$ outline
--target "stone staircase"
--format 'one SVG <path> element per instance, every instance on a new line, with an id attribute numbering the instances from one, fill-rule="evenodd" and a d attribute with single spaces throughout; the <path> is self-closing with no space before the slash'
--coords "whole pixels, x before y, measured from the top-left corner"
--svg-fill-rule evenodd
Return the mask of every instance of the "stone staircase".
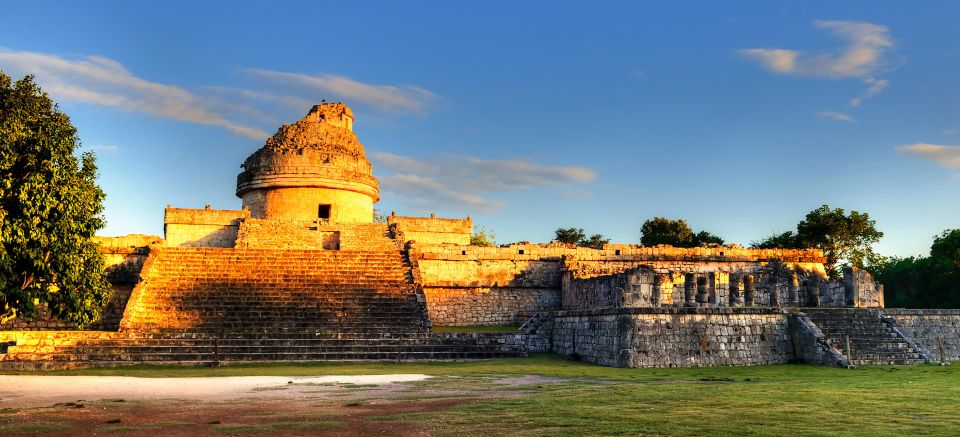
<path id="1" fill-rule="evenodd" d="M 422 310 L 405 255 L 399 251 L 268 250 L 260 249 L 165 248 L 155 252 L 147 262 L 144 278 L 131 295 L 120 329 L 127 332 L 180 331 L 211 332 L 269 332 L 312 329 L 323 332 L 356 333 L 399 333 L 423 330 Z"/>
<path id="2" fill-rule="evenodd" d="M 0 370 L 36 370 L 93 367 L 115 367 L 135 364 L 212 366 L 251 362 L 369 361 L 405 361 L 481 359 L 527 356 L 516 345 L 509 342 L 510 334 L 483 333 L 469 334 L 434 334 L 422 332 L 401 335 L 379 334 L 329 334 L 314 332 L 250 333 L 219 334 L 190 332 L 170 332 L 143 334 L 119 333 L 98 338 L 74 338 L 56 335 L 68 332 L 46 332 L 51 335 L 45 338 L 32 331 L 29 338 L 21 339 L 18 345 L 7 344 L 4 350 L 0 350 Z"/>
<path id="3" fill-rule="evenodd" d="M 882 319 L 879 310 L 848 308 L 824 309 L 803 308 L 803 310 L 823 333 L 829 345 L 847 355 L 850 365 L 905 365 L 922 364 L 926 362 L 921 352 L 917 350 L 903 337 Z M 847 341 L 849 337 L 850 351 L 847 350 Z"/>

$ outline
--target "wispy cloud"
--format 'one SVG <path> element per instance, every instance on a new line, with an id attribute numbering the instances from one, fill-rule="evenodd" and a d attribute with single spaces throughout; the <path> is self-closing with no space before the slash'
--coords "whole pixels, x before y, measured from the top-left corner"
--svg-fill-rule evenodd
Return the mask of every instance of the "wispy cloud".
<path id="1" fill-rule="evenodd" d="M 52 54 L 24 51 L 15 51 L 0 47 L 0 63 L 10 74 L 19 75 L 34 74 L 45 90 L 59 100 L 97 104 L 159 117 L 201 124 L 218 126 L 245 137 L 262 139 L 268 136 L 264 131 L 229 121 L 211 109 L 205 99 L 180 87 L 150 81 L 136 76 L 115 60 L 99 56 L 89 56 L 77 59 L 69 59 Z"/>
<path id="2" fill-rule="evenodd" d="M 330 74 L 314 76 L 296 73 L 259 69 L 243 69 L 253 80 L 245 87 L 210 85 L 191 90 L 175 85 L 156 82 L 137 76 L 118 61 L 102 56 L 90 56 L 71 58 L 49 53 L 18 51 L 0 47 L 0 66 L 7 73 L 14 76 L 33 74 L 42 88 L 59 101 L 95 104 L 162 118 L 220 127 L 240 136 L 261 140 L 270 135 L 262 128 L 275 129 L 278 124 L 291 121 L 289 117 L 301 115 L 322 99 L 346 101 L 356 109 L 365 107 L 380 111 L 405 112 L 421 115 L 427 112 L 431 103 L 440 98 L 426 89 L 410 85 L 397 86 L 365 83 L 345 77 Z"/>
<path id="3" fill-rule="evenodd" d="M 819 117 L 836 121 L 855 123 L 858 121 L 850 115 L 835 111 L 826 110 L 816 113 Z"/>
<path id="4" fill-rule="evenodd" d="M 878 94 L 889 86 L 889 81 L 880 79 L 871 78 L 867 78 L 863 81 L 869 86 L 861 95 L 850 100 L 850 105 L 856 107 L 861 105 L 863 101 Z"/>
<path id="5" fill-rule="evenodd" d="M 515 190 L 550 187 L 589 182 L 597 176 L 592 170 L 580 166 L 561 167 L 540 165 L 521 160 L 487 160 L 473 157 L 454 155 L 442 155 L 427 159 L 416 159 L 384 152 L 370 153 L 377 169 L 388 171 L 389 175 L 380 177 L 383 189 L 397 195 L 405 196 L 420 204 L 427 206 L 448 206 L 452 205 L 484 211 L 494 211 L 505 206 L 505 202 L 489 198 L 490 194 Z"/>
<path id="6" fill-rule="evenodd" d="M 740 50 L 739 53 L 755 60 L 763 67 L 778 74 L 840 79 L 857 78 L 868 87 L 861 95 L 850 100 L 851 106 L 859 106 L 865 100 L 879 93 L 889 85 L 889 81 L 875 77 L 889 66 L 885 58 L 895 45 L 887 27 L 873 23 L 849 21 L 814 21 L 813 26 L 831 33 L 846 43 L 835 52 L 817 53 L 806 53 L 798 50 L 781 48 L 752 48 Z"/>
<path id="7" fill-rule="evenodd" d="M 107 154 L 116 154 L 120 152 L 121 148 L 115 145 L 94 145 L 89 148 L 96 152 Z"/>
<path id="8" fill-rule="evenodd" d="M 954 170 L 960 169 L 960 146 L 950 146 L 922 143 L 908 145 L 899 147 L 896 150 L 901 153 L 913 155 L 921 159 L 930 160 L 943 167 Z"/>
<path id="9" fill-rule="evenodd" d="M 418 113 L 424 113 L 430 103 L 438 99 L 437 95 L 425 89 L 411 85 L 403 85 L 399 86 L 363 83 L 346 77 L 329 74 L 316 75 L 260 69 L 248 69 L 247 71 L 253 76 L 267 80 L 300 87 L 322 93 L 335 99 L 362 102 L 383 110 L 403 110 Z"/>

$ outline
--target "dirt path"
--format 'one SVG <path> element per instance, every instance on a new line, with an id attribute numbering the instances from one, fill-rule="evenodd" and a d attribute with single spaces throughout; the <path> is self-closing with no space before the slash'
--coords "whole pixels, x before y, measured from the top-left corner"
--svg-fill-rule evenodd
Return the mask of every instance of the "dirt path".
<path id="1" fill-rule="evenodd" d="M 47 406 L 59 403 L 111 399 L 144 400 L 176 399 L 206 401 L 218 401 L 245 398 L 290 398 L 317 397 L 317 387 L 342 384 L 365 386 L 380 386 L 426 380 L 430 376 L 418 374 L 395 374 L 391 375 L 370 375 L 303 377 L 283 377 L 265 376 L 170 378 L 152 378 L 92 376 L 0 375 L 0 408 L 17 408 Z"/>

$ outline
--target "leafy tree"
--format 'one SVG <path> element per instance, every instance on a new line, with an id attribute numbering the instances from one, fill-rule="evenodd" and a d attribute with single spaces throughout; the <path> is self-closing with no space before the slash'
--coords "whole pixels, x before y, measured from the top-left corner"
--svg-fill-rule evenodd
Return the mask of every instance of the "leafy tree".
<path id="1" fill-rule="evenodd" d="M 876 222 L 870 219 L 868 214 L 852 211 L 848 214 L 841 208 L 831 209 L 828 205 L 824 205 L 807 214 L 806 218 L 798 224 L 796 236 L 799 247 L 812 247 L 822 249 L 826 258 L 826 268 L 835 275 L 839 275 L 838 267 L 843 264 L 848 264 L 861 268 L 881 261 L 880 256 L 873 251 L 872 245 L 880 240 L 884 234 L 876 228 Z"/>
<path id="2" fill-rule="evenodd" d="M 692 244 L 694 246 L 698 246 L 708 244 L 716 244 L 720 245 L 724 244 L 724 240 L 718 236 L 717 236 L 706 231 L 701 231 L 695 234 L 694 233 Z"/>
<path id="3" fill-rule="evenodd" d="M 46 303 L 55 317 L 82 325 L 97 320 L 101 308 L 108 297 L 109 286 L 103 277 L 104 263 L 98 247 L 90 238 L 105 224 L 102 215 L 104 193 L 96 184 L 97 171 L 94 154 L 87 152 L 75 157 L 80 141 L 69 119 L 29 76 L 16 82 L 0 71 L 0 317 L 35 316 L 37 303 Z"/>
<path id="4" fill-rule="evenodd" d="M 582 246 L 597 249 L 602 249 L 605 244 L 609 243 L 610 239 L 606 238 L 601 234 L 594 234 L 587 238 L 582 240 L 578 242 L 578 246 Z"/>
<path id="5" fill-rule="evenodd" d="M 576 245 L 587 237 L 582 228 L 560 228 L 555 231 L 555 241 L 562 243 Z"/>
<path id="6" fill-rule="evenodd" d="M 554 240 L 561 243 L 569 244 L 597 249 L 602 249 L 604 244 L 608 244 L 610 240 L 606 238 L 601 234 L 594 234 L 588 237 L 582 228 L 560 228 L 555 231 L 555 236 Z"/>
<path id="7" fill-rule="evenodd" d="M 752 242 L 751 246 L 755 248 L 765 249 L 778 248 L 799 248 L 799 243 L 795 232 L 792 231 L 788 231 L 780 234 L 774 234 L 762 240 Z"/>
<path id="8" fill-rule="evenodd" d="M 876 222 L 869 218 L 869 214 L 852 211 L 848 214 L 841 208 L 832 209 L 827 204 L 807 214 L 804 220 L 798 223 L 796 232 L 790 231 L 772 235 L 763 240 L 753 242 L 752 246 L 758 248 L 817 248 L 823 250 L 826 260 L 825 267 L 832 277 L 840 277 L 840 265 L 851 265 L 862 268 L 883 262 L 883 258 L 873 250 L 872 246 L 882 238 L 884 233 L 876 229 Z"/>
<path id="9" fill-rule="evenodd" d="M 960 228 L 946 231 L 934 238 L 929 257 L 890 258 L 868 267 L 876 280 L 884 285 L 885 303 L 887 307 L 926 308 L 960 308 Z"/>
<path id="10" fill-rule="evenodd" d="M 373 216 L 372 218 L 374 223 L 387 223 L 388 221 L 388 217 L 386 214 L 382 214 L 380 210 L 374 208 L 373 212 Z"/>
<path id="11" fill-rule="evenodd" d="M 483 227 L 478 227 L 476 231 L 472 233 L 470 241 L 470 245 L 474 246 L 487 247 L 496 247 L 495 239 L 495 235 L 492 230 L 488 230 Z"/>
<path id="12" fill-rule="evenodd" d="M 677 220 L 661 217 L 655 217 L 655 218 L 645 221 L 641 229 L 641 244 L 648 246 L 654 246 L 660 244 L 664 244 L 679 247 L 693 247 L 711 243 L 720 244 L 724 243 L 723 239 L 706 231 L 694 232 L 692 228 L 682 218 Z"/>

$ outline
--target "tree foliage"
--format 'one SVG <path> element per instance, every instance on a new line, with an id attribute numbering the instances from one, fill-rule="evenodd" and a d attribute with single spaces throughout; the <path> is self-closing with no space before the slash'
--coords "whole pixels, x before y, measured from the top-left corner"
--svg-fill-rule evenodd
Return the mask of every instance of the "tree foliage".
<path id="1" fill-rule="evenodd" d="M 81 144 L 69 119 L 35 83 L 30 76 L 16 82 L 0 71 L 0 294 L 0 314 L 7 318 L 18 315 L 29 317 L 35 315 L 37 303 L 46 303 L 55 317 L 82 325 L 94 321 L 108 296 L 109 287 L 103 277 L 104 263 L 98 247 L 90 238 L 105 224 L 102 215 L 104 193 L 96 184 L 97 171 L 94 154 L 87 152 L 78 157 L 73 154 Z"/>
<path id="2" fill-rule="evenodd" d="M 676 247 L 696 247 L 705 244 L 723 244 L 724 240 L 718 236 L 705 231 L 694 232 L 684 219 L 671 219 L 663 217 L 655 217 L 644 222 L 641 228 L 641 244 L 648 246 L 653 246 L 661 244 L 670 245 Z"/>
<path id="3" fill-rule="evenodd" d="M 495 235 L 492 230 L 488 230 L 481 226 L 471 234 L 470 245 L 474 246 L 485 247 L 496 247 L 495 239 Z"/>
<path id="4" fill-rule="evenodd" d="M 773 235 L 764 240 L 752 243 L 755 248 L 817 248 L 823 250 L 826 258 L 825 266 L 832 276 L 839 276 L 839 268 L 844 265 L 850 265 L 862 268 L 881 262 L 883 258 L 873 250 L 872 246 L 882 238 L 884 234 L 876 228 L 876 222 L 870 218 L 868 214 L 854 211 L 847 214 L 843 208 L 831 208 L 826 204 L 807 214 L 804 220 L 798 223 L 796 232 L 787 232 Z"/>
<path id="5" fill-rule="evenodd" d="M 924 308 L 960 308 L 960 228 L 946 231 L 935 237 L 928 257 L 891 258 L 872 265 L 869 269 L 876 280 L 884 285 L 885 305 L 889 307 Z"/>
<path id="6" fill-rule="evenodd" d="M 555 232 L 555 236 L 554 240 L 561 243 L 569 244 L 597 249 L 602 249 L 605 244 L 609 243 L 610 240 L 601 234 L 593 234 L 588 237 L 582 228 L 558 228 Z"/>

